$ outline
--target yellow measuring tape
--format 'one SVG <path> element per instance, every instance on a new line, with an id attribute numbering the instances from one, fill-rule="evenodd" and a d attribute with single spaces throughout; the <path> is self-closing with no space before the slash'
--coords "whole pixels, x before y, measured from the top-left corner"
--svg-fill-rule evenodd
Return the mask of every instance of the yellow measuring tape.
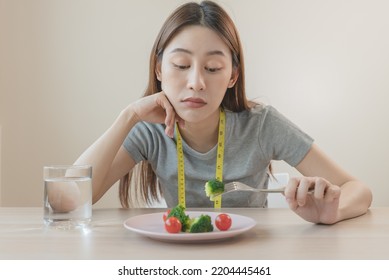
<path id="1" fill-rule="evenodd" d="M 177 150 L 178 184 L 178 196 L 179 204 L 186 208 L 185 195 L 185 176 L 184 157 L 182 145 L 182 138 L 179 131 L 178 127 L 176 124 L 177 144 Z M 224 153 L 225 131 L 225 112 L 221 107 L 220 112 L 219 120 L 218 139 L 215 178 L 222 182 L 223 180 L 223 167 Z M 214 208 L 221 208 L 221 195 L 215 199 L 214 204 Z"/>

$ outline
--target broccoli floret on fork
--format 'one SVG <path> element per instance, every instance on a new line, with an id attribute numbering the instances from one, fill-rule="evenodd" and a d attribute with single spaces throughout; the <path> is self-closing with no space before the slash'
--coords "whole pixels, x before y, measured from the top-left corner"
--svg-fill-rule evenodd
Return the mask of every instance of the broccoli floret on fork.
<path id="1" fill-rule="evenodd" d="M 205 192 L 207 197 L 209 197 L 211 201 L 214 201 L 214 196 L 221 194 L 224 192 L 224 183 L 216 179 L 212 179 L 212 180 L 207 181 L 205 185 Z"/>

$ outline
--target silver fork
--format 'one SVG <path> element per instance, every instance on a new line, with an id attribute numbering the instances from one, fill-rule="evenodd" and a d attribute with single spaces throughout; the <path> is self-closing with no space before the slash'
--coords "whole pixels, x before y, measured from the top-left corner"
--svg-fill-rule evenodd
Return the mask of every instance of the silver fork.
<path id="1" fill-rule="evenodd" d="M 277 188 L 265 189 L 257 189 L 249 186 L 243 183 L 239 182 L 231 182 L 224 185 L 224 192 L 220 194 L 213 196 L 214 198 L 225 194 L 230 192 L 239 191 L 248 191 L 255 192 L 274 193 L 284 193 L 285 189 L 285 186 Z"/>

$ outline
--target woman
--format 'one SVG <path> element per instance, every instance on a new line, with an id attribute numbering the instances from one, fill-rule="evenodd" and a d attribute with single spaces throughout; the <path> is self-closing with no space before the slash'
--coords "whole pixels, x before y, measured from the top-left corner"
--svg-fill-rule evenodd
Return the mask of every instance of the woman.
<path id="1" fill-rule="evenodd" d="M 285 190 L 285 197 L 291 209 L 300 216 L 309 222 L 331 224 L 366 213 L 373 197 L 368 187 L 344 171 L 324 154 L 309 136 L 271 107 L 247 101 L 245 93 L 243 55 L 240 40 L 235 26 L 228 14 L 218 5 L 210 1 L 198 3 L 187 3 L 176 9 L 166 21 L 157 37 L 150 56 L 149 84 L 143 97 L 127 106 L 108 130 L 89 148 L 79 158 L 74 164 L 91 164 L 93 168 L 93 198 L 95 203 L 116 182 L 121 178 L 120 191 L 122 205 L 128 208 L 131 197 L 129 190 L 129 180 L 134 179 L 143 199 L 148 202 L 157 196 L 159 186 L 170 208 L 181 202 L 188 207 L 212 207 L 212 202 L 205 196 L 204 183 L 218 176 L 225 182 L 240 181 L 257 188 L 263 188 L 267 183 L 272 160 L 283 160 L 295 167 L 304 177 L 291 179 Z M 220 202 L 224 207 L 266 207 L 266 195 L 258 193 L 236 192 L 224 195 Z"/>

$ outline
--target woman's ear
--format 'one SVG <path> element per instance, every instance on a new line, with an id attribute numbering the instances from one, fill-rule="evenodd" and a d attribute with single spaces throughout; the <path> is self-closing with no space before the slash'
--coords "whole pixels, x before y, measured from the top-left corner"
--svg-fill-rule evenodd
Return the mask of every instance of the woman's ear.
<path id="1" fill-rule="evenodd" d="M 239 74 L 238 69 L 234 68 L 232 73 L 230 81 L 229 80 L 228 88 L 232 88 L 235 84 L 239 76 Z"/>
<path id="2" fill-rule="evenodd" d="M 162 78 L 161 71 L 161 64 L 162 63 L 158 62 L 156 64 L 155 73 L 157 78 L 161 83 Z"/>

